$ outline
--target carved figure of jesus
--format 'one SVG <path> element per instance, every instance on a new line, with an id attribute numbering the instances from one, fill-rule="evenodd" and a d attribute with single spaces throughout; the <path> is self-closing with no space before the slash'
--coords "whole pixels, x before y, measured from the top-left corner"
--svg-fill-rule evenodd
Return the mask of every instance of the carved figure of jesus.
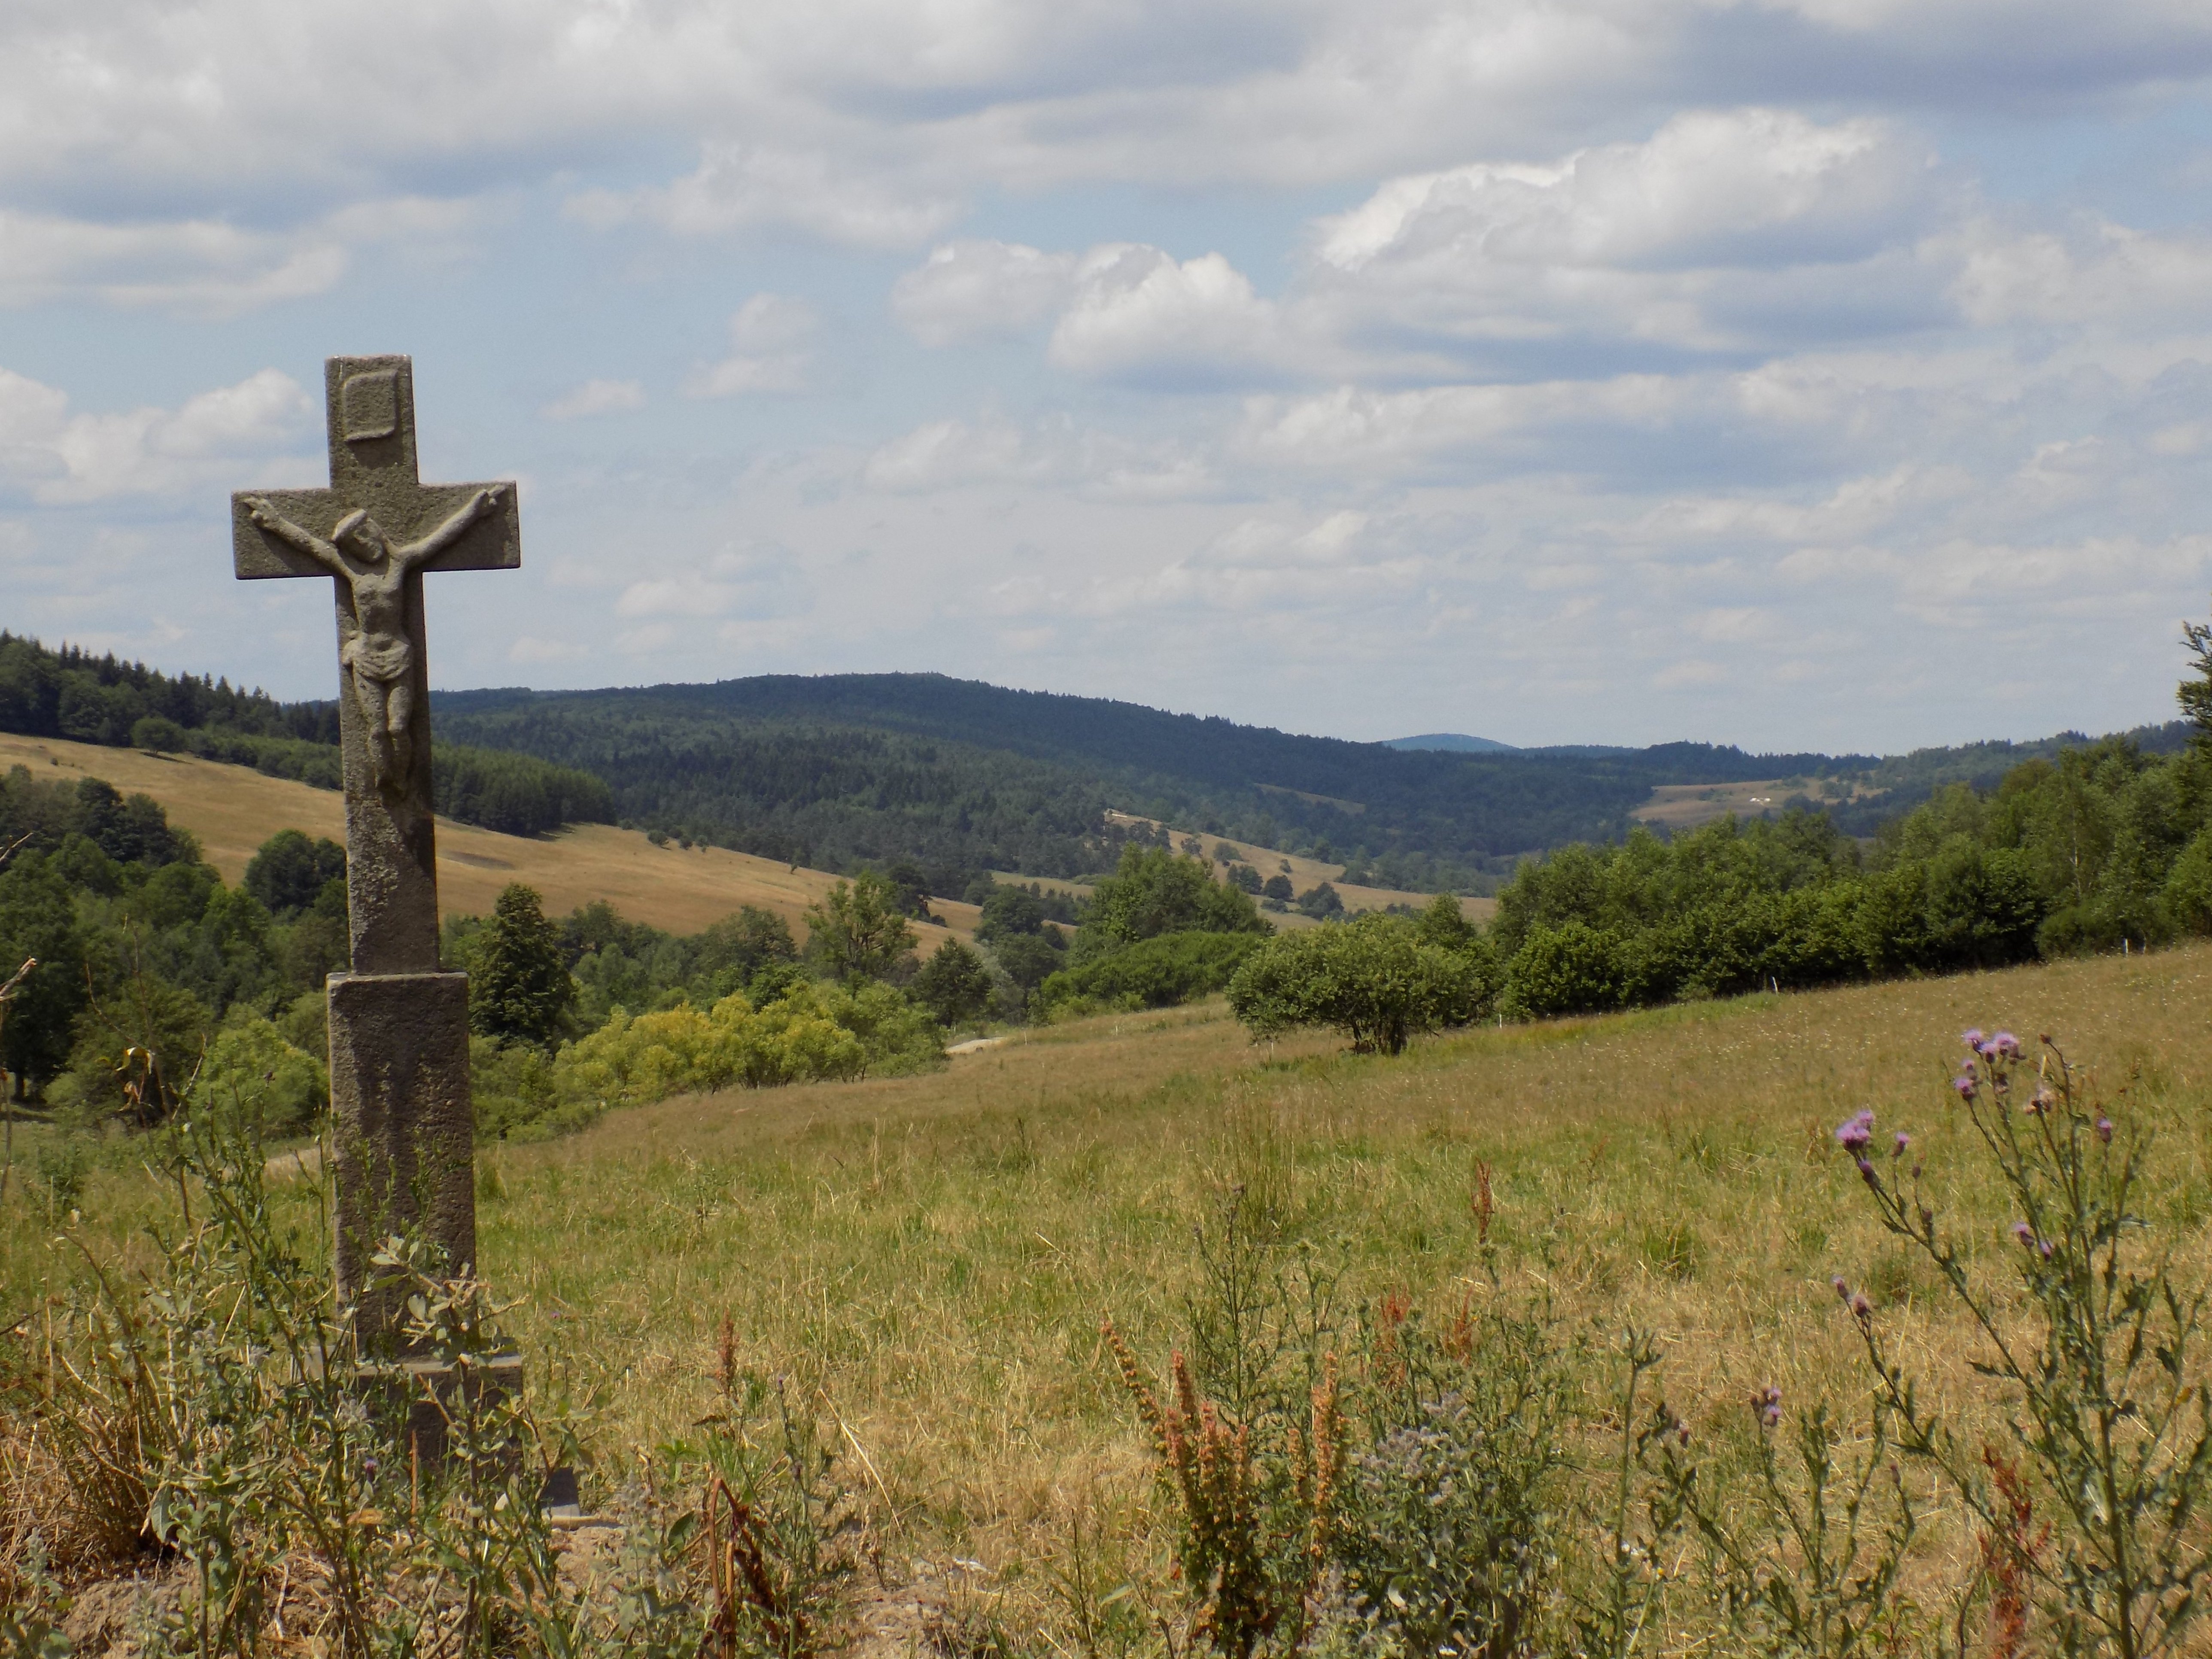
<path id="1" fill-rule="evenodd" d="M 397 545 L 368 513 L 356 509 L 339 521 L 327 541 L 281 515 L 264 497 L 248 496 L 242 501 L 254 526 L 315 560 L 349 586 L 353 623 L 339 650 L 368 732 L 373 764 L 380 790 L 404 789 L 413 753 L 410 730 L 414 716 L 413 650 L 406 607 L 407 578 L 412 572 L 453 544 L 477 520 L 495 510 L 506 487 L 497 484 L 477 491 L 426 537 Z"/>

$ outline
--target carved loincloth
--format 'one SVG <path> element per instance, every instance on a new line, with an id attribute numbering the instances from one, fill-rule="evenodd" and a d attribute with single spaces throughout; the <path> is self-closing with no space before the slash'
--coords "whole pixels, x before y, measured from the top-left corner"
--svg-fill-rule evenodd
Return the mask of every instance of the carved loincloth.
<path id="1" fill-rule="evenodd" d="M 343 642 L 339 652 L 341 663 L 360 674 L 380 682 L 397 682 L 408 674 L 410 665 L 410 644 L 405 639 L 384 636 L 386 643 L 373 642 L 373 636 L 357 635 Z"/>

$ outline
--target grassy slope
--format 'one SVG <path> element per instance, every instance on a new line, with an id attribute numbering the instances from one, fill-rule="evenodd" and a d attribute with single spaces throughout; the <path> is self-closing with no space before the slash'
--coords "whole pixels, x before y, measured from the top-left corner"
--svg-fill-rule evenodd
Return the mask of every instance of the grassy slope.
<path id="1" fill-rule="evenodd" d="M 2212 1012 L 2212 950 L 1461 1035 L 1390 1062 L 1339 1056 L 1322 1041 L 1255 1052 L 1216 1008 L 1094 1023 L 960 1060 L 937 1077 L 670 1103 L 614 1118 L 574 1142 L 488 1154 L 501 1195 L 483 1207 L 485 1257 L 503 1287 L 528 1294 L 527 1344 L 612 1389 L 609 1427 L 672 1431 L 705 1400 L 714 1320 L 729 1310 L 747 1357 L 833 1399 L 918 1529 L 1001 1564 L 1030 1550 L 1032 1524 L 1095 1481 L 1136 1503 L 1141 1451 L 1096 1344 L 1097 1316 L 1110 1310 L 1147 1356 L 1164 1359 L 1192 1269 L 1189 1230 L 1227 1185 L 1246 1184 L 1302 1237 L 1342 1243 L 1354 1297 L 1399 1285 L 1437 1308 L 1479 1289 L 1469 1196 L 1475 1158 L 1495 1164 L 1498 1234 L 1522 1285 L 1548 1281 L 1566 1313 L 1605 1331 L 1632 1314 L 1668 1340 L 1666 1391 L 1694 1421 L 1732 1424 L 1746 1391 L 1771 1378 L 1802 1401 L 1854 1376 L 1855 1346 L 1827 1282 L 1843 1272 L 1925 1335 L 1919 1362 L 1966 1390 L 1965 1332 L 1909 1304 L 1930 1286 L 1876 1235 L 1828 1128 L 1862 1104 L 1919 1134 L 1938 1191 L 1951 1192 L 1964 1122 L 1944 1085 L 1963 1025 L 2001 1021 L 2060 1036 L 2115 1089 L 2140 1067 L 2124 1121 L 2159 1120 L 2167 1138 L 2157 1209 L 2197 1226 L 2212 1210 L 2201 1035 Z M 2004 1249 L 2003 1217 L 1965 1189 L 1991 1260 Z"/>
<path id="2" fill-rule="evenodd" d="M 830 889 L 836 876 L 721 849 L 656 848 L 641 834 L 605 825 L 578 825 L 546 837 L 519 837 L 440 819 L 438 835 L 441 908 L 448 914 L 487 914 L 501 887 L 516 880 L 538 889 L 549 914 L 558 915 L 597 899 L 605 898 L 627 917 L 678 933 L 693 933 L 747 902 L 781 914 L 803 936 L 802 912 Z M 200 838 L 205 857 L 230 883 L 239 881 L 253 851 L 270 835 L 285 827 L 343 841 L 343 803 L 337 793 L 241 768 L 188 757 L 156 757 L 138 750 L 0 734 L 0 770 L 21 763 L 43 777 L 97 775 L 125 792 L 143 791 L 162 804 L 173 820 Z M 946 902 L 937 907 L 963 938 L 971 933 L 977 913 L 970 907 Z M 918 927 L 923 954 L 933 951 L 944 929 Z"/>
<path id="3" fill-rule="evenodd" d="M 2160 1135 L 2149 1213 L 2185 1229 L 2184 1257 L 2202 1265 L 2212 1195 L 2212 1088 L 2201 1041 L 2212 1010 L 2212 948 L 2158 954 L 1456 1035 L 1390 1061 L 1346 1056 L 1318 1038 L 1255 1050 L 1215 1006 L 1054 1029 L 916 1079 L 678 1100 L 614 1116 L 570 1141 L 483 1153 L 480 1234 L 489 1277 L 524 1301 L 515 1316 L 535 1378 L 605 1395 L 592 1435 L 611 1472 L 635 1439 L 681 1429 L 708 1403 L 716 1320 L 731 1313 L 745 1361 L 790 1376 L 804 1398 L 833 1404 L 883 1482 L 854 1471 L 905 1532 L 890 1548 L 978 1555 L 1008 1577 L 1036 1565 L 1074 1507 L 1097 1504 L 1143 1552 L 1152 1509 L 1142 1448 L 1097 1342 L 1098 1316 L 1110 1310 L 1148 1360 L 1165 1360 L 1194 1273 L 1190 1226 L 1240 1183 L 1284 1225 L 1345 1261 L 1347 1302 L 1401 1288 L 1438 1314 L 1483 1294 L 1469 1196 L 1477 1158 L 1492 1163 L 1508 1295 L 1547 1288 L 1571 1325 L 1601 1339 L 1633 1317 L 1666 1341 L 1663 1392 L 1722 1454 L 1741 1440 L 1747 1391 L 1771 1380 L 1795 1402 L 1855 1396 L 1863 1373 L 1830 1275 L 1869 1285 L 1917 1370 L 1952 1399 L 1977 1400 L 1968 1331 L 1924 1297 L 1929 1279 L 1877 1234 L 1829 1129 L 1863 1104 L 1916 1134 L 1936 1195 L 1988 1272 L 2004 1272 L 2008 1215 L 1968 1170 L 1963 1116 L 1944 1085 L 1966 1024 L 2053 1032 L 2098 1073 L 2120 1121 Z M 87 1207 L 108 1249 L 127 1249 L 131 1207 L 155 1200 L 143 1176 L 101 1176 Z M 38 1246 L 19 1224 L 9 1301 L 25 1294 Z"/>

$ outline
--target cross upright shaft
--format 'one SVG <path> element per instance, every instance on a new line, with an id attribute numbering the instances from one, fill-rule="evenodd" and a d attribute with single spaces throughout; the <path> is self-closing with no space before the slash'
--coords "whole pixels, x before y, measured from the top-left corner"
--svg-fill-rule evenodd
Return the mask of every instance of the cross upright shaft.
<path id="1" fill-rule="evenodd" d="M 342 667 L 339 703 L 347 817 L 350 962 L 357 975 L 435 971 L 438 926 L 422 572 L 514 568 L 520 564 L 519 515 L 513 483 L 422 485 L 418 479 L 410 360 L 404 356 L 330 359 L 325 362 L 330 488 L 239 493 L 232 497 L 235 574 L 240 578 L 333 577 Z"/>
<path id="2" fill-rule="evenodd" d="M 335 1273 L 365 1350 L 385 1352 L 407 1343 L 404 1289 L 377 1285 L 374 1255 L 392 1235 L 416 1231 L 443 1250 L 449 1271 L 472 1271 L 476 1256 L 467 986 L 465 975 L 441 972 L 422 581 L 425 570 L 512 568 L 519 564 L 519 520 L 513 483 L 424 486 L 418 481 L 410 359 L 332 358 L 325 363 L 331 480 L 329 489 L 240 493 L 232 498 L 235 575 L 244 579 L 323 575 L 334 580 L 341 670 L 338 697 L 347 829 L 349 972 L 329 977 L 328 1026 L 336 1184 Z"/>

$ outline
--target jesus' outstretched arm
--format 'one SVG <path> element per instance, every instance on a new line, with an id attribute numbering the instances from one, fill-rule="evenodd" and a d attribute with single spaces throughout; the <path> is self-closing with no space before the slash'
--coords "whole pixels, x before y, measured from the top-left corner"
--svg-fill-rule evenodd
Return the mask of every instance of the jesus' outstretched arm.
<path id="1" fill-rule="evenodd" d="M 279 514 L 265 498 L 252 495 L 243 499 L 250 520 L 259 529 L 317 561 L 337 575 L 343 577 L 351 574 L 336 546 Z"/>
<path id="2" fill-rule="evenodd" d="M 460 538 L 478 520 L 495 511 L 506 486 L 496 485 L 476 491 L 467 501 L 423 538 L 395 550 L 396 561 L 409 568 L 427 562 Z"/>

